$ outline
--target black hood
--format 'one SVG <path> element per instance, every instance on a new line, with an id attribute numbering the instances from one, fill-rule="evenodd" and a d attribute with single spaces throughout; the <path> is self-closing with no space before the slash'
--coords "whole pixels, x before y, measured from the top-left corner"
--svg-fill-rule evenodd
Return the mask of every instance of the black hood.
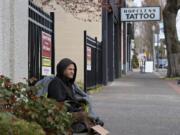
<path id="1" fill-rule="evenodd" d="M 73 79 L 68 80 L 72 85 L 74 83 L 76 78 L 77 68 L 76 64 L 70 59 L 66 58 L 63 59 L 57 64 L 56 71 L 57 72 L 56 76 L 64 81 L 67 81 L 67 79 L 63 74 L 65 70 L 70 64 L 74 64 L 75 70 Z"/>

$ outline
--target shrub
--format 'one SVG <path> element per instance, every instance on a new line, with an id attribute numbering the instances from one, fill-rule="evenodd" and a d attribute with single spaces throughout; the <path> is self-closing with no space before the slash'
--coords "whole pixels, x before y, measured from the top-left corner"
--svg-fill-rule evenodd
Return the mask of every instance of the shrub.
<path id="1" fill-rule="evenodd" d="M 19 82 L 21 83 L 13 84 L 10 80 L 10 79 L 4 76 L 0 76 L 0 95 L 5 101 L 8 106 L 8 110 L 6 107 L 3 111 L 10 110 L 16 117 L 21 118 L 30 122 L 37 122 L 44 130 L 49 132 L 49 131 L 53 134 L 67 134 L 69 131 L 71 127 L 72 122 L 72 118 L 71 114 L 67 112 L 67 104 L 60 104 L 54 100 L 43 97 L 38 97 L 36 96 L 38 89 L 38 87 L 34 86 L 29 86 L 26 84 Z"/>
<path id="2" fill-rule="evenodd" d="M 134 68 L 138 68 L 139 67 L 139 63 L 138 60 L 137 55 L 133 55 L 132 62 L 132 67 Z"/>
<path id="3" fill-rule="evenodd" d="M 2 113 L 1 111 L 0 116 L 0 134 L 3 135 L 24 135 L 22 134 L 27 135 L 45 135 L 45 132 L 43 130 L 41 126 L 34 122 L 28 122 L 24 120 L 16 118 L 16 117 L 9 113 Z"/>

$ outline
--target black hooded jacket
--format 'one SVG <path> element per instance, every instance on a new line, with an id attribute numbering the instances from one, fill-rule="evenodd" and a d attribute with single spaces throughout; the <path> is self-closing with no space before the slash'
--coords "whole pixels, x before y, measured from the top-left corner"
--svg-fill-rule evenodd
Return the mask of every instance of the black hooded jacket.
<path id="1" fill-rule="evenodd" d="M 68 100 L 76 101 L 74 100 L 76 100 L 73 93 L 72 86 L 74 83 L 76 78 L 77 68 L 76 64 L 71 60 L 67 58 L 63 59 L 58 63 L 56 68 L 57 72 L 56 76 L 50 83 L 48 87 L 48 98 L 56 99 L 58 102 L 62 102 Z M 73 79 L 70 79 L 70 80 L 66 78 L 63 74 L 65 70 L 70 64 L 74 64 L 75 70 Z"/>

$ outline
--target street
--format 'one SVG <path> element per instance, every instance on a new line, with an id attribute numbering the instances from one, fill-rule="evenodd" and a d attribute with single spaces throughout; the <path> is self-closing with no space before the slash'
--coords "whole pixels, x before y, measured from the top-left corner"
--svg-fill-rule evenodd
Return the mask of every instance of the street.
<path id="1" fill-rule="evenodd" d="M 96 112 L 98 113 L 105 123 L 105 127 L 110 131 L 110 135 L 180 135 L 180 97 L 179 93 L 180 87 L 175 84 L 170 85 L 168 81 L 160 79 L 157 75 L 148 73 L 142 74 L 138 72 L 131 72 L 125 77 L 118 79 L 108 86 L 103 88 L 105 89 L 100 93 L 93 95 L 92 96 Z"/>

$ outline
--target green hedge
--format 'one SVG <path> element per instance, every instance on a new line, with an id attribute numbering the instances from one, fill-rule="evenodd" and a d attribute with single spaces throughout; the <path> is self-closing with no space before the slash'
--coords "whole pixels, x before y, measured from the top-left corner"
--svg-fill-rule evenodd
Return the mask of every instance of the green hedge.
<path id="1" fill-rule="evenodd" d="M 38 97 L 36 96 L 38 89 L 39 91 L 39 86 L 29 86 L 28 84 L 20 82 L 15 84 L 16 83 L 12 83 L 10 79 L 4 76 L 0 75 L 0 99 L 10 106 L 9 109 L 5 109 L 2 111 L 7 111 L 7 110 L 13 113 L 16 117 L 20 119 L 24 119 L 24 121 L 22 121 L 18 124 L 17 122 L 15 127 L 20 127 L 27 128 L 27 131 L 29 126 L 30 130 L 32 128 L 30 125 L 24 126 L 22 123 L 26 124 L 26 120 L 28 122 L 33 122 L 37 123 L 42 127 L 44 131 L 49 132 L 54 135 L 61 134 L 65 135 L 71 131 L 72 118 L 71 114 L 67 112 L 67 108 L 68 104 L 60 104 L 54 100 L 44 97 Z M 30 133 L 28 134 L 24 134 L 27 132 L 23 131 L 26 132 L 20 135 L 31 135 Z M 31 134 L 34 135 L 42 135 L 40 134 Z M 0 135 L 7 135 L 5 134 L 1 134 L 0 132 Z"/>
<path id="2" fill-rule="evenodd" d="M 1 112 L 0 113 L 0 135 L 45 135 L 45 133 L 42 128 L 41 126 L 34 122 L 28 122 L 24 120 L 16 118 L 16 117 L 9 113 Z"/>

